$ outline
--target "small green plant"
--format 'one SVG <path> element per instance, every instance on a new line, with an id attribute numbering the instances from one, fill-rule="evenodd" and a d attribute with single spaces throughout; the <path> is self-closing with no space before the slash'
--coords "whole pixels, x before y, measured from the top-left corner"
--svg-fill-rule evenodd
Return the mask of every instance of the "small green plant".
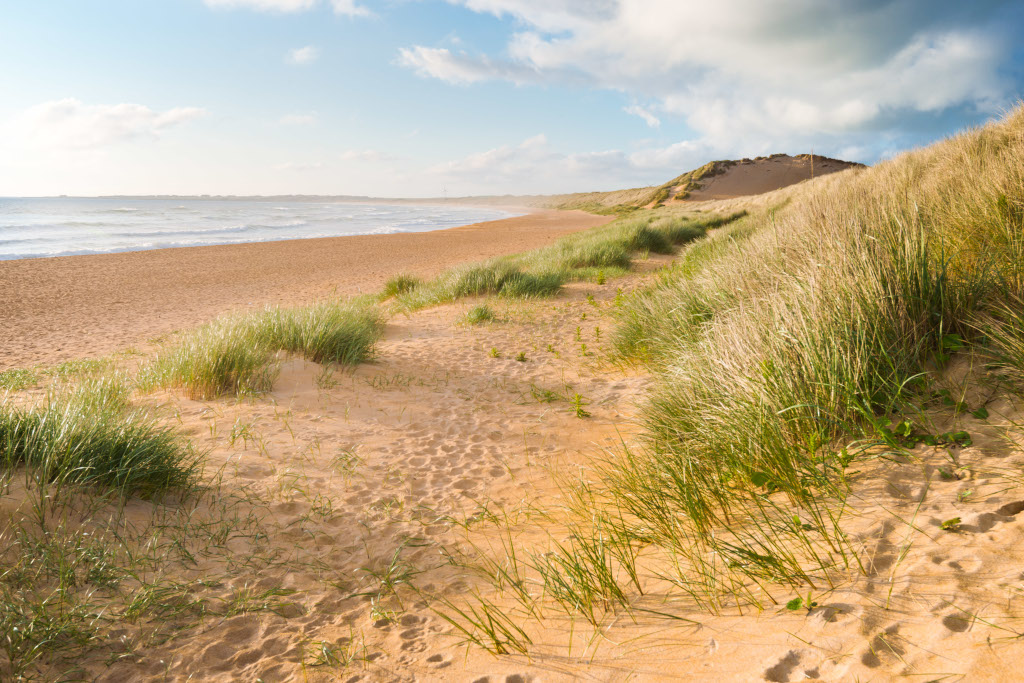
<path id="1" fill-rule="evenodd" d="M 577 342 L 582 341 L 582 333 L 581 328 L 580 326 L 576 326 L 575 333 L 575 339 Z"/>
<path id="2" fill-rule="evenodd" d="M 798 596 L 798 597 L 792 599 L 786 603 L 786 609 L 790 611 L 797 611 L 803 608 L 807 609 L 809 611 L 818 606 L 817 602 L 813 600 L 811 592 L 808 592 L 806 598 Z"/>
<path id="3" fill-rule="evenodd" d="M 591 293 L 587 293 L 586 296 L 586 301 L 591 305 L 596 307 L 597 305 L 596 301 L 594 297 Z"/>
<path id="4" fill-rule="evenodd" d="M 600 326 L 596 326 L 598 327 L 595 327 L 595 340 L 599 342 L 600 340 L 601 334 L 601 330 Z"/>
<path id="5" fill-rule="evenodd" d="M 551 390 L 541 388 L 531 384 L 531 393 L 534 399 L 542 403 L 552 403 L 560 398 L 559 394 Z"/>
<path id="6" fill-rule="evenodd" d="M 588 404 L 580 393 L 576 392 L 570 399 L 570 403 L 576 417 L 582 419 L 591 417 L 591 413 L 587 411 L 584 406 Z"/>
<path id="7" fill-rule="evenodd" d="M 550 353 L 556 353 L 555 349 L 552 344 L 551 345 L 550 343 L 546 345 L 546 351 Z"/>
<path id="8" fill-rule="evenodd" d="M 357 452 L 358 446 L 354 446 L 347 448 L 340 448 L 332 463 L 334 469 L 340 473 L 347 477 L 351 476 L 359 465 L 363 463 L 363 458 Z"/>
<path id="9" fill-rule="evenodd" d="M 586 357 L 592 355 L 588 348 L 586 343 L 580 343 L 580 355 Z"/>
<path id="10" fill-rule="evenodd" d="M 519 362 L 525 362 L 527 361 L 527 357 L 525 351 L 521 351 L 516 355 L 515 360 Z"/>
<path id="11" fill-rule="evenodd" d="M 480 304 L 470 309 L 466 314 L 464 319 L 468 324 L 477 325 L 487 322 L 491 322 L 495 320 L 496 316 L 491 308 L 486 304 Z"/>
<path id="12" fill-rule="evenodd" d="M 962 521 L 961 517 L 956 517 L 943 521 L 940 525 L 940 529 L 946 531 L 957 531 Z"/>
<path id="13" fill-rule="evenodd" d="M 625 298 L 622 287 L 618 287 L 613 302 L 614 305 L 619 308 L 623 307 L 625 302 Z"/>
<path id="14" fill-rule="evenodd" d="M 308 660 L 307 665 L 311 667 L 345 668 L 355 662 L 367 660 L 367 649 L 361 635 L 358 639 L 351 632 L 349 637 L 341 639 L 337 642 L 320 641 L 310 644 L 310 648 L 303 660 Z"/>
<path id="15" fill-rule="evenodd" d="M 596 285 L 604 285 L 606 282 L 606 278 L 605 274 L 603 270 L 599 270 L 596 279 Z"/>
<path id="16" fill-rule="evenodd" d="M 500 358 L 502 354 L 501 353 L 497 348 L 498 347 L 492 347 L 489 352 L 489 356 L 492 358 Z"/>
<path id="17" fill-rule="evenodd" d="M 989 418 L 989 412 L 985 406 L 980 406 L 977 410 L 971 411 L 971 415 L 978 419 L 983 420 Z"/>
<path id="18" fill-rule="evenodd" d="M 973 489 L 967 489 L 962 491 L 957 494 L 957 498 L 958 502 L 966 502 L 974 493 Z"/>

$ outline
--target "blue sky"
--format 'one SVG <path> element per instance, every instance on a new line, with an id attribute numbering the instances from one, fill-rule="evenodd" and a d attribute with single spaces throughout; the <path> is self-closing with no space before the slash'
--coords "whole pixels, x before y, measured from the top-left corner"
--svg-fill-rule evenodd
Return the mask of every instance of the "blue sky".
<path id="1" fill-rule="evenodd" d="M 5 0 L 0 15 L 0 196 L 121 193 L 242 194 L 309 193 L 415 196 L 582 191 L 655 184 L 712 159 L 810 151 L 869 163 L 998 116 L 1020 98 L 1024 89 L 1024 3 L 1007 1 L 857 0 L 835 3 L 812 0 L 700 0 L 406 0 Z"/>

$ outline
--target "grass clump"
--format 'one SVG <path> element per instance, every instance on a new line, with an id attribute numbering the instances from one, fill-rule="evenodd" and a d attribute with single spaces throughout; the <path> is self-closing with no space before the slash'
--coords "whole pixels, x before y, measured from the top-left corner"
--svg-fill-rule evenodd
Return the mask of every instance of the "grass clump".
<path id="1" fill-rule="evenodd" d="M 563 238 L 548 247 L 449 270 L 434 279 L 398 296 L 397 301 L 401 308 L 411 310 L 456 300 L 463 297 L 494 295 L 513 298 L 525 298 L 551 296 L 559 291 L 564 283 L 575 280 L 598 279 L 605 282 L 608 277 L 628 271 L 633 257 L 637 253 L 671 254 L 676 248 L 705 234 L 708 229 L 733 221 L 741 215 L 696 217 L 663 210 L 618 219 L 607 225 Z"/>
<path id="2" fill-rule="evenodd" d="M 399 274 L 389 279 L 385 284 L 383 291 L 383 296 L 387 298 L 398 296 L 412 291 L 422 284 L 422 279 L 418 277 L 408 274 Z"/>
<path id="3" fill-rule="evenodd" d="M 496 316 L 493 310 L 486 304 L 480 304 L 468 310 L 464 318 L 467 323 L 473 325 L 477 325 L 496 320 Z"/>
<path id="4" fill-rule="evenodd" d="M 355 365 L 369 358 L 382 332 L 382 321 L 376 309 L 359 303 L 330 301 L 297 308 L 272 308 L 256 313 L 219 319 L 189 334 L 177 345 L 159 354 L 152 364 L 143 371 L 141 382 L 144 387 L 181 387 L 193 398 L 210 399 L 223 394 L 248 394 L 265 392 L 271 388 L 277 373 L 274 352 L 285 351 L 300 354 L 313 362 Z"/>
<path id="5" fill-rule="evenodd" d="M 21 368 L 14 368 L 0 372 L 0 389 L 15 391 L 19 391 L 36 385 L 39 381 L 39 375 L 31 369 Z"/>
<path id="6" fill-rule="evenodd" d="M 0 470 L 9 474 L 23 465 L 44 481 L 101 486 L 117 489 L 127 494 L 153 494 L 164 490 L 188 488 L 197 474 L 198 459 L 190 449 L 182 445 L 174 431 L 160 426 L 142 411 L 131 409 L 125 384 L 117 376 L 86 381 L 73 390 L 52 390 L 43 404 L 32 407 L 22 407 L 6 404 L 0 406 Z"/>
<path id="7" fill-rule="evenodd" d="M 141 374 L 140 382 L 144 388 L 169 387 L 182 388 L 193 399 L 211 399 L 224 394 L 253 394 L 269 391 L 278 372 L 272 363 L 273 357 L 272 350 L 264 344 L 257 332 L 257 327 L 243 318 L 230 318 L 215 321 L 188 334 L 176 345 L 159 353 L 156 358 Z"/>
<path id="8" fill-rule="evenodd" d="M 836 574 L 860 568 L 856 547 L 845 531 L 846 468 L 874 445 L 902 448 L 892 440 L 891 415 L 907 408 L 923 378 L 941 368 L 950 339 L 961 340 L 964 350 L 994 348 L 1006 378 L 1019 382 L 1024 364 L 1024 328 L 1019 313 L 1024 289 L 1024 107 L 1002 121 L 862 171 L 834 174 L 792 190 L 790 203 L 747 218 L 695 243 L 656 286 L 628 300 L 615 341 L 621 355 L 649 362 L 661 379 L 645 412 L 646 442 L 609 463 L 599 503 L 611 518 L 630 520 L 616 529 L 625 541 L 661 549 L 676 568 L 673 582 L 713 610 L 728 601 L 773 602 L 771 585 L 833 585 Z"/>

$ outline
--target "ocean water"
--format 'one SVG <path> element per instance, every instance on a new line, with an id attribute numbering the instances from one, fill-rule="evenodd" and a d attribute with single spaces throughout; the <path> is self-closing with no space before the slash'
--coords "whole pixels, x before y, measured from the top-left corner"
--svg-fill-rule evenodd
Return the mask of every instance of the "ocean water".
<path id="1" fill-rule="evenodd" d="M 488 207 L 315 201 L 188 199 L 0 198 L 0 260 L 108 253 L 154 249 L 352 235 L 365 235 L 431 231 L 517 215 Z"/>

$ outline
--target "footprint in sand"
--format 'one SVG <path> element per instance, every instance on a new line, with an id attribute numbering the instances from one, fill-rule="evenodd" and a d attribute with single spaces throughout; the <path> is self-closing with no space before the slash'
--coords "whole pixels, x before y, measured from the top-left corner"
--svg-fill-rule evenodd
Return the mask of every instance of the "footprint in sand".
<path id="1" fill-rule="evenodd" d="M 949 630 L 953 632 L 960 633 L 967 631 L 970 626 L 970 621 L 961 614 L 950 614 L 942 619 L 942 624 Z"/>
<path id="2" fill-rule="evenodd" d="M 791 680 L 791 676 L 800 663 L 801 657 L 801 652 L 794 650 L 790 650 L 777 662 L 763 672 L 764 680 L 776 683 L 786 683 Z"/>

